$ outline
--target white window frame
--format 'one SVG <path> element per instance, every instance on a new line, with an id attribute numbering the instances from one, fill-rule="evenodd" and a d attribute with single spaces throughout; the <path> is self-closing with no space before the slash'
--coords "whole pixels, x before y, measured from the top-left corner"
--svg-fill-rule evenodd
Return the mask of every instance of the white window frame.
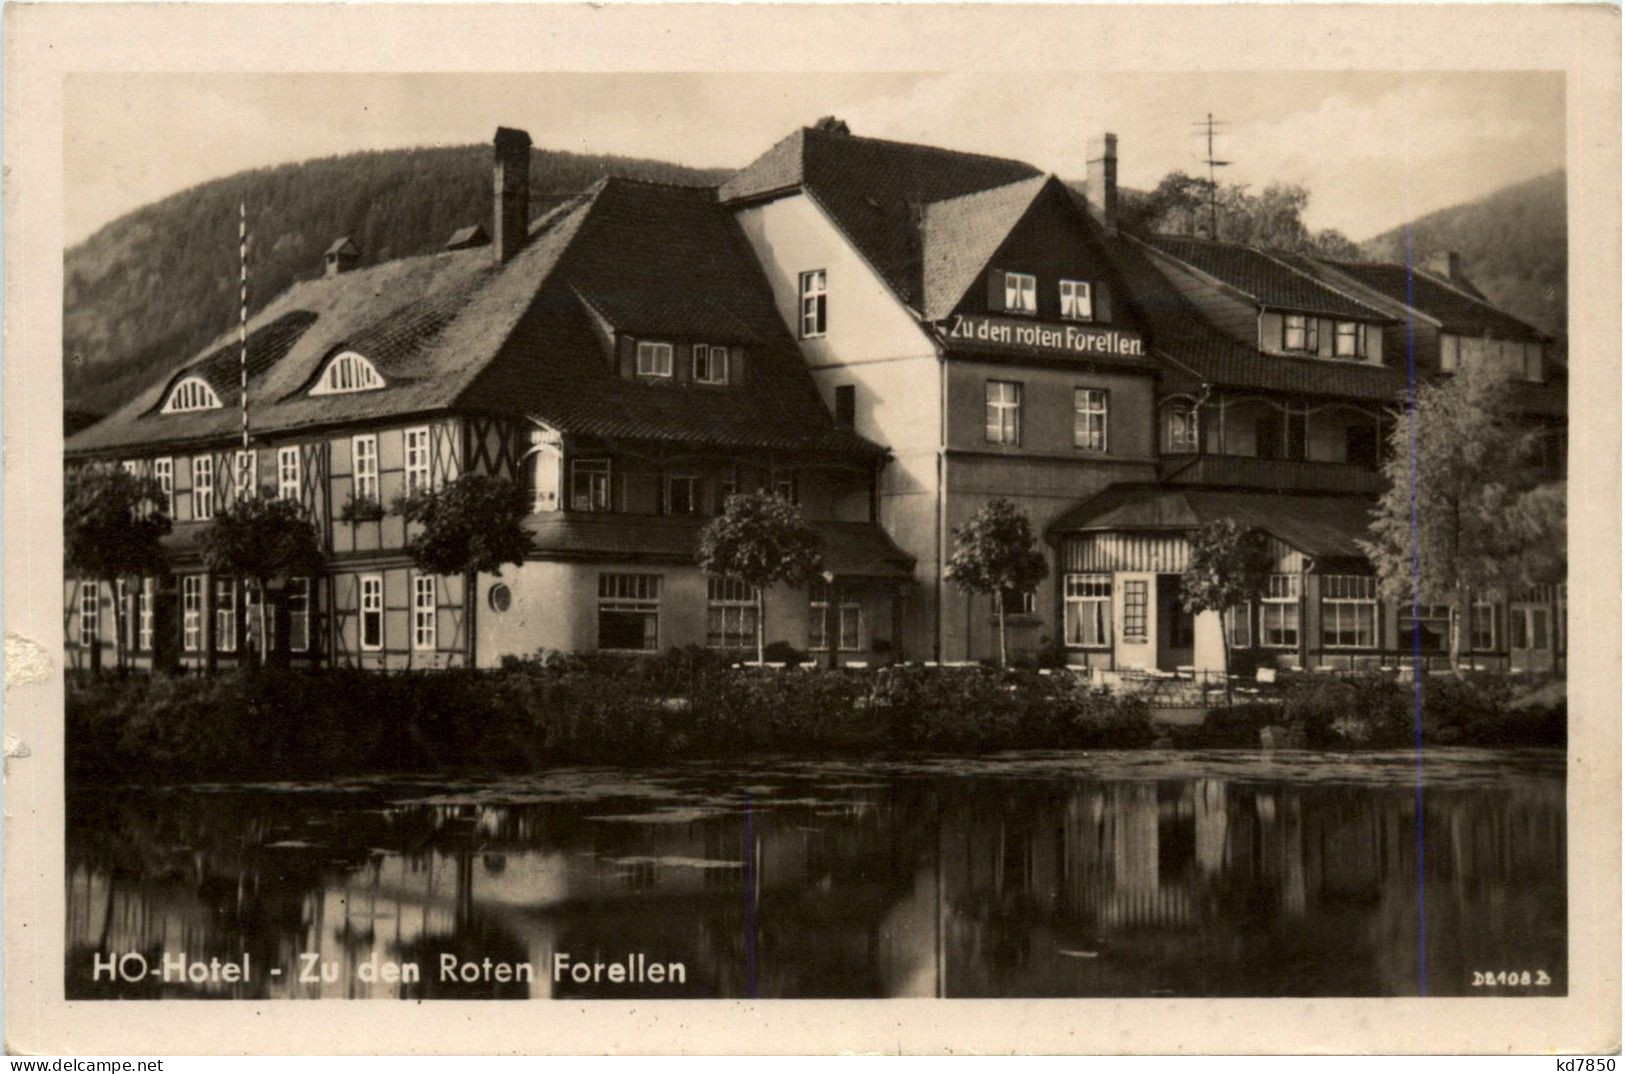
<path id="1" fill-rule="evenodd" d="M 1226 609 L 1224 626 L 1232 650 L 1249 649 L 1253 647 L 1253 639 L 1252 606 L 1251 602 L 1245 602 Z"/>
<path id="2" fill-rule="evenodd" d="M 827 274 L 825 268 L 800 272 L 798 283 L 799 304 L 798 308 L 799 337 L 803 339 L 820 338 L 827 334 L 827 307 L 828 303 Z"/>
<path id="3" fill-rule="evenodd" d="M 1551 651 L 1552 634 L 1550 609 L 1546 605 L 1532 604 L 1521 604 L 1510 607 L 1507 614 L 1509 650 L 1540 652 Z M 1537 616 L 1540 627 L 1536 629 Z M 1544 635 L 1543 639 L 1537 635 Z"/>
<path id="4" fill-rule="evenodd" d="M 431 491 L 430 430 L 427 425 L 408 428 L 404 431 L 405 488 L 408 495 L 421 491 Z"/>
<path id="5" fill-rule="evenodd" d="M 242 587 L 243 599 L 243 620 L 244 646 L 245 651 L 252 651 L 258 638 L 260 624 L 259 607 L 261 596 L 257 580 L 244 578 Z M 269 641 L 261 642 L 259 651 L 263 656 L 267 656 L 275 649 L 276 631 L 276 622 L 274 614 L 267 614 L 265 618 L 268 637 Z"/>
<path id="6" fill-rule="evenodd" d="M 755 643 L 758 610 L 755 591 L 751 586 L 737 579 L 707 575 L 707 592 L 706 646 L 713 649 L 734 650 L 753 648 Z"/>
<path id="7" fill-rule="evenodd" d="M 1436 648 L 1423 647 L 1420 651 L 1425 654 L 1445 653 L 1448 649 L 1451 624 L 1451 606 L 1446 603 L 1413 605 L 1409 600 L 1399 604 L 1397 610 L 1397 634 L 1396 643 L 1406 652 L 1411 652 L 1415 645 L 1406 645 L 1403 640 L 1408 633 L 1414 636 L 1418 624 L 1429 623 L 1437 624 L 1440 641 Z"/>
<path id="8" fill-rule="evenodd" d="M 183 650 L 189 652 L 200 652 L 203 647 L 203 617 L 205 610 L 205 596 L 204 575 L 190 574 L 181 576 Z"/>
<path id="9" fill-rule="evenodd" d="M 382 389 L 387 386 L 387 382 L 368 359 L 354 351 L 344 351 L 332 358 L 309 393 L 313 396 L 359 392 Z"/>
<path id="10" fill-rule="evenodd" d="M 1063 633 L 1066 648 L 1081 649 L 1104 649 L 1112 645 L 1113 607 L 1113 576 L 1108 572 L 1067 573 L 1062 580 L 1063 602 Z"/>
<path id="11" fill-rule="evenodd" d="M 1467 629 L 1468 651 L 1475 653 L 1490 653 L 1497 652 L 1501 641 L 1500 618 L 1496 613 L 1496 602 L 1487 600 L 1474 600 L 1470 602 Z M 1489 622 L 1488 646 L 1479 646 L 1479 621 L 1480 609 L 1486 614 Z"/>
<path id="12" fill-rule="evenodd" d="M 657 574 L 605 572 L 598 575 L 598 646 L 601 651 L 658 652 L 660 648 L 660 612 L 662 576 Z M 652 643 L 629 649 L 603 646 L 603 616 L 605 612 L 637 615 L 645 625 L 645 639 L 652 637 Z M 651 620 L 654 626 L 652 632 L 646 628 Z"/>
<path id="13" fill-rule="evenodd" d="M 1357 321 L 1336 321 L 1334 332 L 1334 357 L 1359 359 L 1364 357 L 1364 346 L 1365 324 Z M 1344 349 L 1346 339 L 1349 349 Z"/>
<path id="14" fill-rule="evenodd" d="M 172 457 L 158 457 L 153 460 L 153 476 L 160 486 L 164 499 L 164 510 L 166 515 L 173 517 L 174 512 L 173 497 L 173 465 L 174 461 Z"/>
<path id="15" fill-rule="evenodd" d="M 123 631 L 123 642 L 127 651 L 134 651 L 136 647 L 137 624 L 132 599 L 132 592 L 125 578 L 119 576 L 114 583 L 114 599 L 116 608 L 122 613 Z M 114 624 L 118 622 L 117 616 Z"/>
<path id="16" fill-rule="evenodd" d="M 1165 443 L 1164 452 L 1168 454 L 1191 454 L 1200 451 L 1200 422 L 1198 410 L 1191 404 L 1179 403 L 1165 407 Z"/>
<path id="17" fill-rule="evenodd" d="M 1092 284 L 1087 281 L 1061 279 L 1059 285 L 1061 318 L 1065 320 L 1086 322 L 1094 321 Z"/>
<path id="18" fill-rule="evenodd" d="M 433 651 L 437 646 L 437 613 L 436 580 L 434 576 L 420 573 L 413 576 L 413 648 L 417 651 Z"/>
<path id="19" fill-rule="evenodd" d="M 384 582 L 382 574 L 375 573 L 358 576 L 358 645 L 362 652 L 378 652 L 383 650 L 385 645 Z M 375 640 L 369 643 L 367 628 L 370 615 L 376 624 Z"/>
<path id="20" fill-rule="evenodd" d="M 1022 439 L 1023 382 L 990 378 L 986 380 L 984 389 L 985 409 L 984 435 L 987 443 L 1005 446 L 1020 446 Z"/>
<path id="21" fill-rule="evenodd" d="M 669 342 L 650 340 L 639 340 L 636 345 L 635 362 L 635 371 L 638 376 L 665 378 L 672 378 L 674 365 L 674 345 Z"/>
<path id="22" fill-rule="evenodd" d="M 691 364 L 692 379 L 697 383 L 712 385 L 728 385 L 730 378 L 730 352 L 727 346 L 704 344 L 694 344 L 692 349 Z"/>
<path id="23" fill-rule="evenodd" d="M 1321 648 L 1326 649 L 1371 649 L 1377 646 L 1378 624 L 1376 578 L 1366 575 L 1321 575 L 1320 579 L 1321 627 Z M 1352 635 L 1353 641 L 1343 640 Z"/>
<path id="24" fill-rule="evenodd" d="M 1020 314 L 1034 314 L 1038 312 L 1036 275 L 1025 273 L 1006 271 L 1004 275 L 1004 309 L 1008 312 Z"/>
<path id="25" fill-rule="evenodd" d="M 237 629 L 237 587 L 235 577 L 227 575 L 214 577 L 212 601 L 215 635 L 215 651 L 233 653 L 238 649 Z"/>
<path id="26" fill-rule="evenodd" d="M 607 457 L 575 457 L 570 460 L 570 510 L 599 513 L 614 511 L 613 461 Z M 578 498 L 578 481 L 585 481 L 587 493 L 584 501 Z"/>
<path id="27" fill-rule="evenodd" d="M 664 476 L 663 489 L 663 505 L 666 513 L 672 515 L 687 515 L 703 513 L 703 480 L 697 475 L 671 475 Z M 677 509 L 674 493 L 680 484 L 688 488 L 688 506 L 682 510 Z"/>
<path id="28" fill-rule="evenodd" d="M 255 493 L 255 483 L 257 464 L 256 453 L 250 449 L 239 449 L 234 453 L 233 500 L 235 502 L 252 497 Z"/>
<path id="29" fill-rule="evenodd" d="M 191 461 L 192 480 L 191 493 L 193 520 L 212 520 L 214 513 L 214 458 L 209 455 L 194 456 Z"/>
<path id="30" fill-rule="evenodd" d="M 99 581 L 81 582 L 79 598 L 78 621 L 78 642 L 81 647 L 92 648 L 99 643 L 100 603 Z"/>
<path id="31" fill-rule="evenodd" d="M 369 433 L 353 435 L 351 445 L 352 497 L 358 503 L 364 501 L 379 502 L 379 478 L 377 435 Z"/>
<path id="32" fill-rule="evenodd" d="M 223 404 L 212 386 L 199 376 L 191 375 L 183 378 L 172 388 L 160 412 L 164 414 L 186 413 L 220 408 Z"/>
<path id="33" fill-rule="evenodd" d="M 288 647 L 290 652 L 306 652 L 310 646 L 311 579 L 302 577 L 289 579 L 283 600 L 288 620 Z"/>
<path id="34" fill-rule="evenodd" d="M 1319 319 L 1306 314 L 1283 314 L 1282 329 L 1282 350 L 1291 353 L 1313 354 L 1318 352 Z M 1292 343 L 1295 333 L 1297 337 L 1297 344 Z"/>
<path id="35" fill-rule="evenodd" d="M 299 445 L 278 447 L 277 451 L 278 499 L 298 501 L 302 500 L 302 461 Z"/>
<path id="36" fill-rule="evenodd" d="M 827 619 L 831 601 L 835 603 L 837 652 L 859 652 L 863 650 L 862 642 L 863 628 L 861 599 L 850 591 L 820 580 L 809 587 L 809 624 L 808 629 L 809 651 L 828 653 Z"/>
<path id="37" fill-rule="evenodd" d="M 1074 447 L 1080 450 L 1101 455 L 1109 451 L 1109 391 L 1101 388 L 1074 387 Z"/>
<path id="38" fill-rule="evenodd" d="M 1297 649 L 1302 636 L 1301 576 L 1297 574 L 1280 573 L 1269 575 L 1260 600 L 1260 614 L 1258 634 L 1258 647 L 1274 649 Z M 1273 630 L 1283 640 L 1271 640 L 1270 635 Z"/>
<path id="39" fill-rule="evenodd" d="M 154 646 L 154 616 L 155 578 L 143 577 L 137 590 L 137 627 L 136 650 L 150 652 Z"/>

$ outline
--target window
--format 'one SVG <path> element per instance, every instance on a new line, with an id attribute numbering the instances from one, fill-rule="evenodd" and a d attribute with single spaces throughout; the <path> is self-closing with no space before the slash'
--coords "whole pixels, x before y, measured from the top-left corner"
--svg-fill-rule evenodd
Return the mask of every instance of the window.
<path id="1" fill-rule="evenodd" d="M 99 623 L 99 583 L 95 582 L 81 583 L 79 602 L 78 642 L 80 646 L 89 647 L 97 644 Z"/>
<path id="2" fill-rule="evenodd" d="M 1496 605 L 1487 601 L 1476 601 L 1471 604 L 1470 627 L 1470 646 L 1473 651 L 1488 652 L 1496 650 L 1498 639 Z"/>
<path id="3" fill-rule="evenodd" d="M 202 634 L 204 590 L 203 577 L 199 575 L 185 575 L 181 579 L 183 630 L 183 649 L 191 653 L 202 649 Z"/>
<path id="4" fill-rule="evenodd" d="M 694 476 L 666 476 L 665 501 L 667 513 L 675 515 L 700 513 L 701 507 L 701 479 Z"/>
<path id="5" fill-rule="evenodd" d="M 284 598 L 288 624 L 288 649 L 294 652 L 305 652 L 310 646 L 310 580 L 306 578 L 295 578 L 288 582 Z"/>
<path id="6" fill-rule="evenodd" d="M 692 375 L 694 381 L 705 384 L 724 385 L 729 382 L 729 349 L 725 346 L 694 344 L 693 349 Z"/>
<path id="7" fill-rule="evenodd" d="M 1226 609 L 1225 623 L 1231 649 L 1244 649 L 1252 647 L 1251 603 L 1246 603 Z"/>
<path id="8" fill-rule="evenodd" d="M 643 574 L 599 574 L 598 631 L 598 648 L 608 650 L 654 651 L 659 648 L 659 604 L 662 576 Z"/>
<path id="9" fill-rule="evenodd" d="M 636 373 L 641 376 L 671 377 L 673 369 L 673 345 L 667 342 L 647 341 L 639 341 L 636 350 Z"/>
<path id="10" fill-rule="evenodd" d="M 834 388 L 834 397 L 835 419 L 837 424 L 847 428 L 855 427 L 855 385 L 841 385 Z"/>
<path id="11" fill-rule="evenodd" d="M 383 581 L 381 575 L 361 575 L 359 582 L 360 646 L 363 651 L 380 651 L 384 646 Z"/>
<path id="12" fill-rule="evenodd" d="M 862 605 L 854 594 L 833 589 L 829 583 L 816 582 L 809 589 L 809 609 L 808 628 L 809 650 L 828 651 L 829 645 L 828 634 L 832 599 L 836 605 L 834 609 L 837 651 L 860 651 L 862 647 Z"/>
<path id="13" fill-rule="evenodd" d="M 1301 314 L 1286 314 L 1283 320 L 1283 331 L 1282 348 L 1287 351 L 1312 353 L 1318 351 L 1318 320 Z"/>
<path id="14" fill-rule="evenodd" d="M 160 486 L 163 496 L 163 506 L 166 514 L 173 514 L 173 457 L 161 457 L 153 460 L 153 476 Z"/>
<path id="15" fill-rule="evenodd" d="M 707 646 L 711 648 L 730 649 L 741 649 L 755 646 L 758 612 L 752 587 L 736 579 L 711 576 L 707 578 Z"/>
<path id="16" fill-rule="evenodd" d="M 739 492 L 739 482 L 736 474 L 730 474 L 716 479 L 716 490 L 715 513 L 720 515 L 725 511 L 728 499 Z"/>
<path id="17" fill-rule="evenodd" d="M 352 350 L 340 354 L 331 361 L 311 391 L 310 395 L 323 395 L 373 390 L 385 387 L 386 383 L 371 362 Z"/>
<path id="18" fill-rule="evenodd" d="M 162 408 L 161 413 L 180 413 L 219 408 L 222 404 L 214 389 L 198 376 L 187 376 L 176 384 Z"/>
<path id="19" fill-rule="evenodd" d="M 827 280 L 825 270 L 820 269 L 801 273 L 799 279 L 799 333 L 801 338 L 813 338 L 825 336 L 827 328 Z"/>
<path id="20" fill-rule="evenodd" d="M 210 456 L 199 456 L 192 459 L 192 512 L 194 520 L 207 520 L 212 518 L 214 506 L 214 459 Z"/>
<path id="21" fill-rule="evenodd" d="M 285 446 L 277 449 L 278 498 L 297 501 L 301 500 L 301 461 L 299 446 Z"/>
<path id="22" fill-rule="evenodd" d="M 1090 283 L 1064 279 L 1059 281 L 1061 315 L 1063 319 L 1083 321 L 1093 320 L 1093 303 Z"/>
<path id="23" fill-rule="evenodd" d="M 1171 454 L 1193 453 L 1199 451 L 1199 422 L 1198 415 L 1194 407 L 1188 404 L 1176 404 L 1169 407 L 1166 412 L 1165 431 L 1165 452 Z"/>
<path id="24" fill-rule="evenodd" d="M 1460 367 L 1460 337 L 1453 335 L 1446 334 L 1440 336 L 1440 369 L 1444 372 L 1454 372 Z"/>
<path id="25" fill-rule="evenodd" d="M 260 645 L 260 609 L 261 597 L 258 584 L 255 580 L 245 578 L 243 585 L 244 614 L 243 627 L 246 648 L 266 656 L 275 646 L 276 627 L 274 615 L 267 609 L 266 622 L 270 643 L 262 649 Z"/>
<path id="26" fill-rule="evenodd" d="M 1398 647 L 1405 652 L 1441 653 L 1447 650 L 1451 610 L 1448 604 L 1428 605 L 1415 605 L 1407 602 L 1399 606 L 1398 629 Z"/>
<path id="27" fill-rule="evenodd" d="M 1376 581 L 1374 577 L 1354 575 L 1325 575 L 1321 579 L 1322 644 L 1327 647 L 1348 648 L 1373 648 L 1376 644 Z"/>
<path id="28" fill-rule="evenodd" d="M 1274 574 L 1268 577 L 1260 608 L 1260 635 L 1263 646 L 1274 648 L 1291 648 L 1298 645 L 1300 621 L 1300 575 Z"/>
<path id="29" fill-rule="evenodd" d="M 256 491 L 255 473 L 256 455 L 252 450 L 240 450 L 235 453 L 234 460 L 233 500 L 240 500 L 252 497 Z"/>
<path id="30" fill-rule="evenodd" d="M 431 575 L 418 574 L 413 577 L 413 649 L 418 650 L 434 650 L 436 645 L 437 606 L 436 597 L 436 579 Z"/>
<path id="31" fill-rule="evenodd" d="M 1037 313 L 1037 281 L 1035 275 L 1013 272 L 1003 273 L 1004 310 L 1019 313 Z"/>
<path id="32" fill-rule="evenodd" d="M 1021 436 L 1022 385 L 1017 382 L 990 380 L 986 382 L 986 442 L 1003 445 L 1019 445 Z"/>
<path id="33" fill-rule="evenodd" d="M 364 434 L 352 437 L 352 472 L 353 498 L 357 501 L 378 501 L 378 452 L 376 434 Z"/>
<path id="34" fill-rule="evenodd" d="M 611 494 L 611 464 L 609 458 L 578 458 L 571 461 L 571 509 L 581 511 L 609 511 L 613 509 Z"/>
<path id="35" fill-rule="evenodd" d="M 410 428 L 405 431 L 405 471 L 406 489 L 408 494 L 430 490 L 429 428 L 425 427 Z"/>
<path id="36" fill-rule="evenodd" d="M 797 483 L 794 474 L 775 477 L 772 484 L 772 491 L 774 495 L 793 504 L 799 504 Z"/>
<path id="37" fill-rule="evenodd" d="M 1108 394 L 1106 390 L 1090 388 L 1074 388 L 1074 440 L 1076 448 L 1087 451 L 1104 453 L 1107 449 Z"/>
<path id="38" fill-rule="evenodd" d="M 1540 606 L 1522 606 L 1509 609 L 1509 624 L 1512 649 L 1548 650 L 1550 638 L 1548 609 Z"/>
<path id="39" fill-rule="evenodd" d="M 1338 357 L 1351 358 L 1360 358 L 1364 352 L 1364 338 L 1365 326 L 1359 322 L 1339 321 L 1336 325 L 1334 355 Z"/>
<path id="40" fill-rule="evenodd" d="M 236 585 L 234 578 L 228 576 L 215 578 L 214 594 L 215 649 L 222 652 L 236 652 L 237 646 Z"/>
<path id="41" fill-rule="evenodd" d="M 1008 616 L 1028 616 L 1036 614 L 1036 591 L 1031 589 L 1025 590 L 1005 589 L 1000 596 L 1004 613 Z"/>
<path id="42" fill-rule="evenodd" d="M 155 580 L 151 578 L 143 578 L 137 593 L 137 607 L 136 611 L 137 627 L 136 648 L 142 651 L 151 651 L 154 646 L 154 612 Z"/>
<path id="43" fill-rule="evenodd" d="M 135 460 L 122 460 L 119 465 L 120 469 L 125 473 L 133 477 L 139 477 L 140 471 L 139 463 Z"/>
<path id="44" fill-rule="evenodd" d="M 1112 581 L 1110 574 L 1067 574 L 1063 580 L 1065 641 L 1068 647 L 1101 647 L 1110 644 Z M 1144 581 L 1126 583 L 1125 596 L 1131 595 L 1138 583 L 1140 598 L 1140 637 L 1144 636 Z M 1125 619 L 1125 637 L 1129 637 L 1128 624 Z"/>

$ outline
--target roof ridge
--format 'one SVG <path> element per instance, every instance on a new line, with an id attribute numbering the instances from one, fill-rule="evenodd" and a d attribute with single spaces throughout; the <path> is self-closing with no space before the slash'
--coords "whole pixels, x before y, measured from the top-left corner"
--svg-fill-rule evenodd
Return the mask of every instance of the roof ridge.
<path id="1" fill-rule="evenodd" d="M 805 126 L 800 128 L 801 132 L 814 134 L 832 141 L 860 141 L 878 145 L 884 145 L 926 151 L 932 153 L 1009 164 L 1018 164 L 1032 169 L 1036 172 L 1042 172 L 1035 165 L 1020 159 L 923 143 L 853 134 L 842 134 L 821 130 L 815 127 Z"/>
<path id="2" fill-rule="evenodd" d="M 1353 303 L 1364 308 L 1386 320 L 1392 320 L 1391 315 L 1370 305 L 1370 303 L 1338 286 L 1298 267 L 1281 255 L 1304 257 L 1308 256 L 1284 251 L 1277 253 L 1262 249 L 1256 249 L 1257 253 L 1316 285 L 1341 296 Z"/>

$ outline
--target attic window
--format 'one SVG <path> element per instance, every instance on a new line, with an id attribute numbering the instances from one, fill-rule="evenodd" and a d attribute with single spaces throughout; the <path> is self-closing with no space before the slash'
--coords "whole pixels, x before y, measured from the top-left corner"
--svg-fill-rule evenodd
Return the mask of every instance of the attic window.
<path id="1" fill-rule="evenodd" d="M 638 376 L 671 377 L 673 372 L 673 345 L 669 342 L 641 341 L 637 344 L 636 357 L 636 372 Z"/>
<path id="2" fill-rule="evenodd" d="M 220 408 L 222 404 L 220 399 L 212 387 L 199 376 L 187 376 L 174 386 L 160 413 L 180 413 Z"/>
<path id="3" fill-rule="evenodd" d="M 385 382 L 371 362 L 356 352 L 346 350 L 331 361 L 309 394 L 314 396 L 373 390 L 385 387 Z"/>

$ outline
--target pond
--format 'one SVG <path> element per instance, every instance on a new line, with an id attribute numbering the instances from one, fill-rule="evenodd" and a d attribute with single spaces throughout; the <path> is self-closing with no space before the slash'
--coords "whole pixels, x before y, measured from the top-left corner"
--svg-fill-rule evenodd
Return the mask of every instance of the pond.
<path id="1" fill-rule="evenodd" d="M 1217 751 L 1037 752 L 978 757 L 692 763 L 652 769 L 564 768 L 518 779 L 357 779 L 326 783 L 74 791 L 68 800 L 66 985 L 68 998 L 412 998 L 1324 996 L 1563 994 L 1567 985 L 1564 755 L 1554 751 L 1435 749 L 1418 770 L 1415 754 Z"/>

